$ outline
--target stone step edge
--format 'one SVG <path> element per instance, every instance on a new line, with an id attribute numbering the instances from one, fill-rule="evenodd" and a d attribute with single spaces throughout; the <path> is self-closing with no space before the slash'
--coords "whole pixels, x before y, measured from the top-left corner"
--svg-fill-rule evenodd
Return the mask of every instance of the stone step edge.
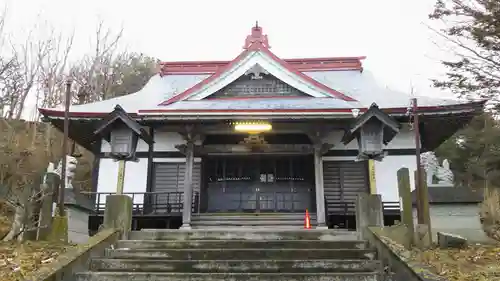
<path id="1" fill-rule="evenodd" d="M 259 233 L 274 234 L 278 235 L 282 233 L 296 233 L 300 234 L 305 233 L 330 234 L 334 235 L 339 234 L 337 235 L 354 234 L 358 232 L 354 231 L 346 230 L 324 229 L 284 229 L 268 228 L 264 228 L 252 230 L 235 228 L 230 230 L 220 229 L 219 230 L 215 229 L 206 230 L 200 229 L 144 229 L 137 231 L 133 231 L 130 233 L 159 233 L 163 234 L 164 233 L 172 234 L 181 233 L 215 233 L 219 232 L 232 233 L 236 233 L 243 232 L 247 234 L 255 233 Z"/>
<path id="2" fill-rule="evenodd" d="M 154 244 L 173 243 L 222 243 L 226 242 L 233 243 L 262 243 L 271 242 L 269 243 L 280 242 L 287 243 L 289 242 L 294 243 L 296 242 L 305 243 L 309 242 L 314 243 L 318 242 L 323 243 L 366 243 L 369 241 L 365 240 L 348 239 L 342 240 L 317 240 L 307 239 L 301 240 L 297 239 L 283 240 L 261 239 L 242 240 L 228 239 L 218 239 L 196 240 L 174 240 L 176 239 L 168 240 L 149 240 L 133 239 L 128 240 L 118 240 L 117 243 L 123 242 L 124 243 L 134 242 L 137 243 L 150 243 Z"/>
<path id="3" fill-rule="evenodd" d="M 216 220 L 192 220 L 190 224 L 199 223 L 213 224 L 216 223 L 237 224 L 245 224 L 268 225 L 277 224 L 281 225 L 286 224 L 299 225 L 303 226 L 305 221 L 301 220 L 287 220 L 283 219 L 263 220 L 236 220 L 222 219 L 218 219 Z M 315 219 L 311 219 L 310 222 L 315 222 L 316 224 L 317 220 Z"/>
<path id="4" fill-rule="evenodd" d="M 163 276 L 167 277 L 172 276 L 208 276 L 206 275 L 215 276 L 219 276 L 223 277 L 228 276 L 308 276 L 312 277 L 317 276 L 370 276 L 379 275 L 382 273 L 374 271 L 369 272 L 331 272 L 309 273 L 245 273 L 239 272 L 217 273 L 197 273 L 175 272 L 134 272 L 134 277 L 138 277 L 143 276 L 147 277 L 152 276 Z M 110 276 L 111 277 L 125 276 L 129 276 L 132 274 L 129 272 L 111 271 L 103 271 L 99 272 L 91 271 L 82 272 L 76 273 L 77 276 L 94 275 Z"/>
<path id="5" fill-rule="evenodd" d="M 192 219 L 208 219 L 208 220 L 212 219 L 217 219 L 221 218 L 224 219 L 239 220 L 237 219 L 246 220 L 259 220 L 278 219 L 283 219 L 288 220 L 286 219 L 297 220 L 304 220 L 305 216 L 304 215 L 284 216 L 275 215 L 261 216 L 194 216 L 193 214 Z M 313 215 L 315 216 L 310 216 L 310 218 L 317 218 L 317 216 Z"/>
<path id="6" fill-rule="evenodd" d="M 284 260 L 276 259 L 270 259 L 248 260 L 243 259 L 233 260 L 224 259 L 196 260 L 173 260 L 162 258 L 157 258 L 154 262 L 177 263 L 185 263 L 208 262 L 231 262 L 235 263 L 244 262 L 260 263 L 271 262 L 282 263 L 305 262 L 338 262 L 347 263 L 351 262 L 354 263 L 367 263 L 371 262 L 376 263 L 381 263 L 381 260 L 375 260 L 349 259 L 303 259 L 305 260 L 297 259 Z M 91 260 L 102 261 L 124 261 L 128 262 L 145 261 L 141 258 L 122 258 L 100 257 L 96 257 Z"/>
<path id="7" fill-rule="evenodd" d="M 106 250 L 117 250 L 133 252 L 153 252 L 184 251 L 191 251 L 193 252 L 198 251 L 202 252 L 215 251 L 219 252 L 224 251 L 270 251 L 349 251 L 372 252 L 376 252 L 375 248 L 354 249 L 352 248 L 336 248 L 332 249 L 318 248 L 285 248 L 281 249 L 263 248 L 255 248 L 251 249 L 247 248 L 189 248 L 160 248 L 156 249 L 148 248 L 132 248 L 134 249 L 126 248 L 115 248 L 113 249 L 109 248 Z"/>

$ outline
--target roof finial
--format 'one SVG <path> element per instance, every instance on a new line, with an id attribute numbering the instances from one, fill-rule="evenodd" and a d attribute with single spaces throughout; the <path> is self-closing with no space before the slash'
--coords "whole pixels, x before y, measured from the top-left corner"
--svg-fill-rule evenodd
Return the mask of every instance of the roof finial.
<path id="1" fill-rule="evenodd" d="M 257 50 L 261 48 L 270 48 L 268 41 L 267 35 L 264 35 L 263 32 L 262 27 L 258 26 L 258 21 L 256 21 L 256 23 L 254 27 L 252 27 L 252 30 L 250 35 L 248 35 L 245 41 L 244 49 L 253 50 Z"/>

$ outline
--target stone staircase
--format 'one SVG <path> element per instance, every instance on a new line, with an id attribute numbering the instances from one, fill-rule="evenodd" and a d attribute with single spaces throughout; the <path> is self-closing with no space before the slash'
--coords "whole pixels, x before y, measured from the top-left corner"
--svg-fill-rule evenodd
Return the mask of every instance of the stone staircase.
<path id="1" fill-rule="evenodd" d="M 252 281 L 263 280 L 288 281 L 382 281 L 382 264 L 376 260 L 376 253 L 363 241 L 357 240 L 355 234 L 346 231 L 318 230 L 259 230 L 241 229 L 228 231 L 222 230 L 153 230 L 130 232 L 129 240 L 119 241 L 113 249 L 107 249 L 105 257 L 91 260 L 90 271 L 77 274 L 76 281 L 203 281 Z"/>
<path id="2" fill-rule="evenodd" d="M 193 229 L 201 229 L 242 228 L 270 228 L 268 227 L 283 229 L 304 229 L 304 213 L 271 213 L 227 215 L 214 213 L 205 213 L 203 214 L 193 214 L 191 224 Z M 313 228 L 316 224 L 316 213 L 310 213 L 311 221 Z"/>

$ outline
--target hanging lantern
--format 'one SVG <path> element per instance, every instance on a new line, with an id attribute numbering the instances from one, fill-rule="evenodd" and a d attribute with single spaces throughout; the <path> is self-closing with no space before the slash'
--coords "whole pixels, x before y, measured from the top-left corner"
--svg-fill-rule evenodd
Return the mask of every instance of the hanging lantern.
<path id="1" fill-rule="evenodd" d="M 365 160 L 372 159 L 380 161 L 383 159 L 384 155 L 383 149 L 395 136 L 399 132 L 400 124 L 391 117 L 379 109 L 377 105 L 373 103 L 368 111 L 356 118 L 354 123 L 346 132 L 341 141 L 346 145 L 356 138 L 357 139 L 359 152 L 358 156 L 358 160 Z"/>
<path id="2" fill-rule="evenodd" d="M 117 104 L 114 111 L 109 114 L 107 118 L 104 119 L 99 127 L 95 130 L 94 135 L 101 137 L 110 143 L 111 149 L 110 157 L 119 160 L 134 160 L 139 138 L 149 144 L 153 143 L 153 140 L 149 134 L 118 105 Z"/>

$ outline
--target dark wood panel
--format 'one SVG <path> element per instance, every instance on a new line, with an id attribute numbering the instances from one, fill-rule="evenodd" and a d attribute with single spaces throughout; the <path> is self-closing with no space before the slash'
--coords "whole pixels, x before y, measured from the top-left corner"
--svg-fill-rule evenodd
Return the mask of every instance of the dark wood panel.
<path id="1" fill-rule="evenodd" d="M 215 212 L 226 211 L 263 212 L 286 211 L 304 211 L 311 208 L 311 195 L 312 185 L 303 184 L 299 184 L 293 187 L 286 183 L 263 184 L 258 182 L 219 182 L 217 183 L 209 183 L 207 192 L 208 196 L 208 212 Z"/>
<path id="2" fill-rule="evenodd" d="M 325 196 L 329 213 L 344 212 L 354 212 L 354 203 L 358 194 L 362 192 L 367 192 L 368 188 L 367 169 L 366 162 L 342 161 L 324 161 L 323 165 L 324 175 L 324 182 Z"/>

